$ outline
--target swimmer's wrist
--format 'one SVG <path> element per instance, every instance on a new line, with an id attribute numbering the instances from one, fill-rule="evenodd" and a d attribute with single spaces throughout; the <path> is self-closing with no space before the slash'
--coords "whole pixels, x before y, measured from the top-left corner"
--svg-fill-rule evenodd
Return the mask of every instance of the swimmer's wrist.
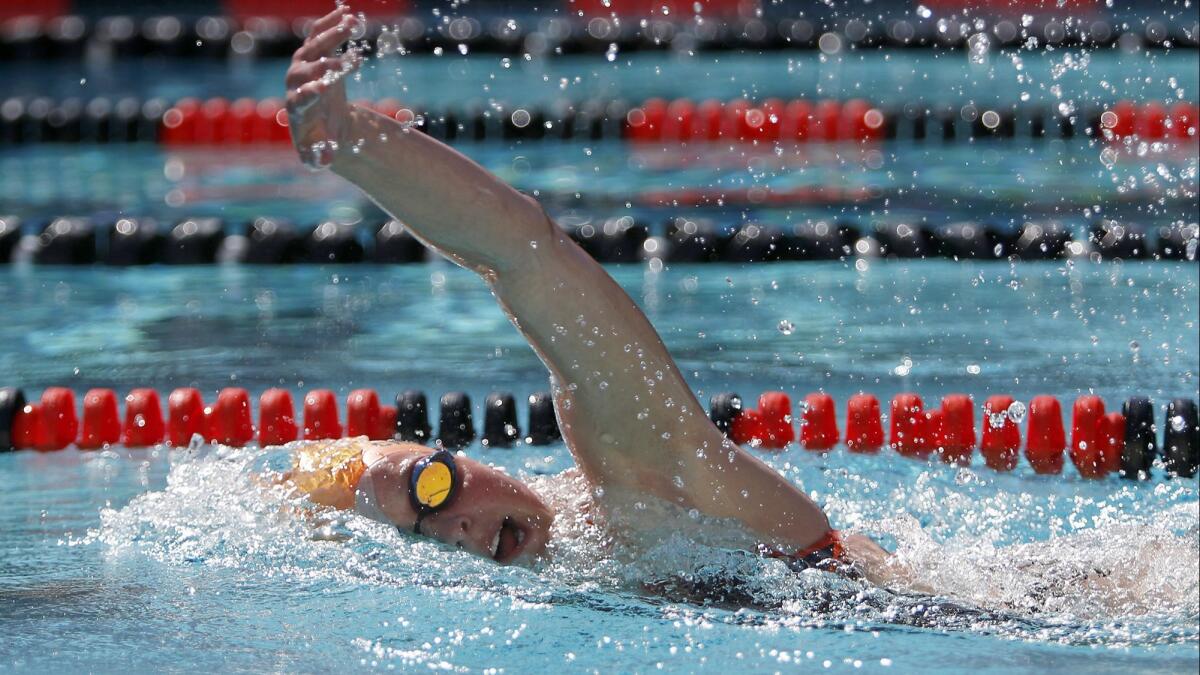
<path id="1" fill-rule="evenodd" d="M 340 175 L 344 175 L 343 171 L 357 164 L 361 164 L 365 154 L 374 145 L 368 142 L 371 125 L 367 118 L 375 113 L 350 102 L 347 106 L 345 118 L 346 123 L 337 141 L 339 147 L 329 168 Z M 359 145 L 358 152 L 354 151 L 355 144 Z"/>

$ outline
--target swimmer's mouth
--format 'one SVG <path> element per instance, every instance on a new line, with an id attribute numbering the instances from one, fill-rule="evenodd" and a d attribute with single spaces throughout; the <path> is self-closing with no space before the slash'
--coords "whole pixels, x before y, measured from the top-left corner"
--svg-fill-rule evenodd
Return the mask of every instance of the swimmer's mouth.
<path id="1" fill-rule="evenodd" d="M 493 559 L 499 563 L 506 564 L 510 562 L 520 554 L 528 537 L 528 533 L 522 528 L 510 517 L 505 517 L 493 538 L 491 549 Z"/>

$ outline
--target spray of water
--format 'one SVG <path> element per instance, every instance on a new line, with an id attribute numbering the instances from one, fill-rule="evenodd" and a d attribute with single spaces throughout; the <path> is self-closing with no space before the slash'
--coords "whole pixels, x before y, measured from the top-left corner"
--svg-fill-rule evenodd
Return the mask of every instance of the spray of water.
<path id="1" fill-rule="evenodd" d="M 969 469 L 927 468 L 913 480 L 886 484 L 860 473 L 834 468 L 836 489 L 824 499 L 834 521 L 881 536 L 894 546 L 898 560 L 916 572 L 916 582 L 936 589 L 936 596 L 881 589 L 862 581 L 816 571 L 794 571 L 781 561 L 755 556 L 753 540 L 734 522 L 713 520 L 643 496 L 603 494 L 575 473 L 528 478 L 531 485 L 557 512 L 548 554 L 531 569 L 504 567 L 349 513 L 317 508 L 268 477 L 289 463 L 289 449 L 248 450 L 197 445 L 175 456 L 165 489 L 140 495 L 124 508 L 104 510 L 101 527 L 81 543 L 101 542 L 113 556 L 137 554 L 171 565 L 202 565 L 238 569 L 249 575 L 285 575 L 337 585 L 421 586 L 450 594 L 465 592 L 522 603 L 621 601 L 630 613 L 641 603 L 681 602 L 681 611 L 745 624 L 796 625 L 836 623 L 914 625 L 1076 644 L 1155 644 L 1197 640 L 1200 611 L 1200 555 L 1197 550 L 1197 505 L 1194 499 L 1144 513 L 1128 507 L 1138 499 L 1128 487 L 1117 490 L 1110 509 L 1091 510 L 1094 525 L 1030 542 L 1023 513 L 1037 508 L 1027 493 L 996 488 Z M 799 467 L 789 465 L 780 471 L 797 481 Z M 907 512 L 897 515 L 891 504 L 904 504 Z"/>

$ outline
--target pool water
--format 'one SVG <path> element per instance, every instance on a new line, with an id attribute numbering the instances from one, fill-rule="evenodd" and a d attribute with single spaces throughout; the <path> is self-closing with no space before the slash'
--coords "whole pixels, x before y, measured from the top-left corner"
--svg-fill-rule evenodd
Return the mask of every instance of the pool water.
<path id="1" fill-rule="evenodd" d="M 47 670 L 193 669 L 322 671 L 338 668 L 672 671 L 888 668 L 899 672 L 1054 669 L 1195 671 L 1200 655 L 1200 504 L 1196 480 L 1084 481 L 1069 466 L 1063 476 L 1037 477 L 1024 465 L 1011 474 L 906 460 L 892 454 L 757 452 L 826 507 L 837 527 L 868 532 L 893 548 L 945 594 L 938 598 L 904 596 L 820 573 L 793 574 L 772 563 L 675 532 L 650 542 L 627 542 L 579 518 L 586 491 L 551 476 L 572 465 L 565 447 L 470 448 L 467 453 L 529 479 L 561 508 L 553 557 L 531 569 L 501 567 L 345 514 L 297 514 L 298 506 L 254 477 L 286 461 L 286 452 L 200 447 L 0 454 L 9 497 L 0 508 L 3 663 Z M 862 389 L 885 399 L 907 389 L 934 401 L 944 393 L 1054 395 L 1102 394 L 1111 408 L 1134 393 L 1165 399 L 1197 395 L 1199 285 L 1194 264 L 961 264 L 931 261 L 733 266 L 613 267 L 614 275 L 647 312 L 702 399 L 715 392 L 829 391 L 839 403 Z M 43 387 L 199 386 L 208 398 L 220 387 L 334 388 L 343 399 L 350 389 L 467 391 L 478 404 L 491 389 L 526 393 L 547 388 L 545 371 L 475 277 L 446 263 L 412 266 L 73 270 L 20 267 L 0 270 L 0 297 L 6 297 L 0 372 L 35 396 Z M 721 584 L 736 601 L 706 605 L 644 592 L 645 586 L 681 576 Z M 1099 567 L 1137 590 L 1116 594 L 1081 580 Z M 688 515 L 655 511 L 669 531 Z"/>
<path id="2" fill-rule="evenodd" d="M 841 219 L 868 226 L 880 221 L 923 221 L 935 225 L 967 219 L 1013 228 L 1028 220 L 1055 220 L 1080 233 L 1094 218 L 1112 218 L 1148 228 L 1200 219 L 1196 142 L 1112 144 L 1078 135 L 1073 140 L 979 140 L 762 146 L 695 143 L 682 147 L 637 146 L 615 140 L 458 143 L 456 147 L 520 189 L 536 195 L 556 217 L 579 219 L 632 215 L 652 222 L 674 216 L 713 218 L 722 226 L 757 221 L 780 226 L 815 219 Z M 895 50 L 874 53 L 762 55 L 633 53 L 599 66 L 595 58 L 512 59 L 490 54 L 375 58 L 349 86 L 350 97 L 374 100 L 392 97 L 418 110 L 551 106 L 555 103 L 618 99 L 636 103 L 652 97 L 732 100 L 864 98 L 882 107 L 972 105 L 979 109 L 1043 108 L 1085 119 L 1090 112 L 1121 100 L 1173 102 L 1194 99 L 1185 84 L 1200 79 L 1200 64 L 1187 49 L 1133 54 L 1110 50 L 1020 50 L 992 54 L 986 63 L 974 63 L 962 52 Z M 261 216 L 291 219 L 304 226 L 329 218 L 352 222 L 379 214 L 355 189 L 331 176 L 312 177 L 288 151 L 166 149 L 149 144 L 116 147 L 88 144 L 0 147 L 0 214 L 18 213 L 32 223 L 62 215 L 95 215 L 102 223 L 123 215 L 174 219 L 219 215 L 234 224 Z M 7 96 L 69 98 L 281 97 L 285 60 L 254 61 L 119 61 L 102 65 L 0 63 Z"/>
<path id="3" fill-rule="evenodd" d="M 573 465 L 564 445 L 465 451 L 526 479 L 559 510 L 550 555 L 532 568 L 505 568 L 345 513 L 320 512 L 272 487 L 269 475 L 287 464 L 287 449 L 196 446 L 0 454 L 6 498 L 0 505 L 0 666 L 45 671 L 272 671 L 397 670 L 754 672 L 869 669 L 902 672 L 1196 672 L 1200 664 L 1200 490 L 1195 479 L 1082 480 L 1069 465 L 1062 476 L 1036 476 L 1025 463 L 1009 474 L 875 454 L 753 451 L 825 507 L 836 527 L 877 537 L 939 592 L 933 596 L 896 593 L 820 572 L 797 573 L 745 552 L 735 528 L 647 502 L 650 535 L 634 538 L 585 515 L 599 497 L 560 473 Z M 752 401 L 764 390 L 831 393 L 843 421 L 848 396 L 916 391 L 931 403 L 950 393 L 1058 396 L 1067 410 L 1078 394 L 1101 394 L 1111 410 L 1134 394 L 1162 403 L 1200 390 L 1200 280 L 1195 263 L 900 261 L 862 260 L 807 264 L 620 266 L 609 269 L 650 317 L 701 400 L 731 390 Z M 405 266 L 63 268 L 0 264 L 0 386 L 19 385 L 34 398 L 46 387 L 200 388 L 208 401 L 223 387 L 336 390 L 375 388 L 386 401 L 402 390 L 465 391 L 478 406 L 492 390 L 515 392 L 523 422 L 525 394 L 548 389 L 546 371 L 476 277 L 443 261 Z M 629 215 L 656 226 L 673 216 L 782 226 L 818 219 L 856 223 L 974 220 L 1012 229 L 1029 220 L 1058 220 L 1077 234 L 1105 216 L 1148 228 L 1199 219 L 1196 143 L 1107 143 L 1076 136 L 1072 140 L 657 147 L 613 140 L 461 143 L 458 148 L 542 203 L 566 224 Z M 978 53 L 932 50 L 754 53 L 640 53 L 527 60 L 484 54 L 378 58 L 349 86 L 353 97 L 396 97 L 415 107 L 547 106 L 564 101 L 663 98 L 865 98 L 878 105 L 1031 106 L 1077 115 L 1119 101 L 1192 102 L 1200 67 L 1193 50 L 1038 49 Z M 306 227 L 328 218 L 368 226 L 384 217 L 359 192 L 332 176 L 307 173 L 288 149 L 194 149 L 86 144 L 0 147 L 0 214 L 20 214 L 29 235 L 57 215 L 89 215 L 102 227 L 119 217 L 223 217 L 232 232 L 259 215 L 290 219 Z M 102 63 L 1 63 L 2 98 L 279 97 L 286 61 L 211 62 L 148 59 Z M 714 589 L 706 602 L 681 591 L 691 585 Z"/>
<path id="4" fill-rule="evenodd" d="M 555 218 L 571 223 L 630 215 L 653 226 L 675 216 L 710 220 L 723 227 L 755 222 L 779 226 L 815 220 L 849 221 L 864 230 L 883 222 L 943 224 L 971 219 L 1013 231 L 1029 220 L 1060 222 L 1084 239 L 1088 223 L 1107 217 L 1148 229 L 1199 219 L 1197 155 L 1183 148 L 1163 147 L 1140 154 L 1134 149 L 1115 150 L 1083 140 L 1071 141 L 1004 141 L 954 145 L 895 143 L 873 146 L 807 146 L 776 153 L 771 148 L 632 148 L 619 140 L 588 143 L 465 144 L 458 148 L 519 189 L 537 196 Z M 94 214 L 101 225 L 123 215 L 158 218 L 166 222 L 201 216 L 225 217 L 233 229 L 260 216 L 288 219 L 307 227 L 325 220 L 382 222 L 384 216 L 354 188 L 332 175 L 313 175 L 301 167 L 288 149 L 245 152 L 232 162 L 227 152 L 199 150 L 172 152 L 149 146 L 134 146 L 115 153 L 100 146 L 37 147 L 0 152 L 0 202 L 34 222 L 64 215 Z"/>

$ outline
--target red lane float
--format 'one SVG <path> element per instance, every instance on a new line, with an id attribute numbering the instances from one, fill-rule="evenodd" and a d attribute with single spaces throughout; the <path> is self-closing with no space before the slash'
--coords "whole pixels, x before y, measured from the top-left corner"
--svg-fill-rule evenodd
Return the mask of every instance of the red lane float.
<path id="1" fill-rule="evenodd" d="M 84 396 L 82 426 L 78 443 L 81 449 L 98 449 L 121 442 L 121 426 L 116 395 L 113 390 L 97 388 L 88 391 Z"/>
<path id="2" fill-rule="evenodd" d="M 811 104 L 807 101 L 801 100 L 794 100 L 787 103 L 784 110 L 784 120 L 781 130 L 781 139 L 798 143 L 808 141 L 813 112 Z"/>
<path id="3" fill-rule="evenodd" d="M 830 142 L 838 140 L 838 133 L 840 129 L 841 115 L 841 107 L 840 102 L 826 99 L 818 102 L 814 108 L 811 127 L 810 126 L 812 140 Z"/>
<path id="4" fill-rule="evenodd" d="M 374 390 L 368 389 L 353 390 L 348 397 L 347 402 L 346 435 L 350 437 L 361 436 L 366 436 L 373 440 L 384 440 L 378 437 L 381 427 L 380 420 L 381 412 L 378 394 Z"/>
<path id="5" fill-rule="evenodd" d="M 944 462 L 964 466 L 970 464 L 976 441 L 974 422 L 974 403 L 967 394 L 951 394 L 944 397 L 940 409 L 942 417 L 939 433 L 936 434 L 936 445 Z"/>
<path id="6" fill-rule="evenodd" d="M 882 424 L 880 404 L 875 396 L 867 394 L 855 394 L 847 401 L 846 443 L 848 448 L 851 452 L 867 453 L 877 453 L 884 444 L 884 432 Z"/>
<path id="7" fill-rule="evenodd" d="M 716 141 L 721 138 L 724 107 L 722 103 L 716 100 L 708 99 L 700 103 L 696 110 L 696 122 L 693 128 L 692 140 Z"/>
<path id="8" fill-rule="evenodd" d="M 871 106 L 867 101 L 860 99 L 854 99 L 847 102 L 842 106 L 841 127 L 839 135 L 842 140 L 863 141 L 880 140 L 883 136 L 885 118 L 882 111 Z"/>
<path id="9" fill-rule="evenodd" d="M 736 442 L 766 449 L 782 449 L 794 441 L 794 430 L 791 423 L 791 400 L 784 392 L 767 392 L 760 395 L 757 409 L 743 408 L 742 413 L 735 417 L 731 425 L 730 435 Z"/>
<path id="10" fill-rule="evenodd" d="M 758 447 L 766 436 L 766 432 L 763 417 L 759 411 L 753 408 L 743 407 L 742 412 L 732 419 L 730 426 L 729 436 L 736 444 Z"/>
<path id="11" fill-rule="evenodd" d="M 924 433 L 926 446 L 931 453 L 936 453 L 941 456 L 945 441 L 945 412 L 940 408 L 936 408 L 925 411 L 924 418 Z"/>
<path id="12" fill-rule="evenodd" d="M 1136 117 L 1136 109 L 1132 101 L 1124 100 L 1118 102 L 1108 111 L 1102 114 L 1101 119 L 1102 125 L 1111 135 L 1115 139 L 1120 139 L 1132 137 L 1135 131 Z"/>
<path id="13" fill-rule="evenodd" d="M 261 17 L 289 20 L 317 18 L 328 14 L 334 4 L 326 0 L 222 0 L 221 4 L 224 14 L 245 22 Z M 364 11 L 368 16 L 392 19 L 409 13 L 411 9 L 410 0 L 357 0 L 352 4 L 354 11 Z"/>
<path id="14" fill-rule="evenodd" d="M 1010 418 L 1009 411 L 1015 402 L 1012 396 L 1005 395 L 993 395 L 986 400 L 984 408 L 983 431 L 980 446 L 980 451 L 985 460 L 986 465 L 996 471 L 1011 471 L 1017 466 L 1020 446 L 1020 433 L 1016 422 Z"/>
<path id="15" fill-rule="evenodd" d="M 79 425 L 75 407 L 75 396 L 72 390 L 61 387 L 50 387 L 45 390 L 41 398 L 42 417 L 45 433 L 45 450 L 61 450 L 74 443 L 78 435 Z"/>
<path id="16" fill-rule="evenodd" d="M 751 143 L 866 142 L 884 139 L 887 114 L 863 99 L 817 101 L 769 99 L 757 102 L 739 98 L 730 101 L 706 100 L 698 103 L 685 99 L 650 98 L 629 110 L 623 120 L 622 137 L 635 144 L 671 144 L 698 141 Z M 221 98 L 205 99 L 183 98 L 165 111 L 159 123 L 159 141 L 169 147 L 216 145 L 285 145 L 290 142 L 286 112 L 282 100 L 241 98 L 231 102 Z M 1195 103 L 1177 102 L 1168 107 L 1155 101 L 1141 104 L 1122 100 L 1100 114 L 1098 131 L 1103 137 L 1114 140 L 1139 138 L 1150 141 L 1195 139 L 1200 108 Z M 355 102 L 399 121 L 413 121 L 416 112 L 391 99 Z"/>
<path id="17" fill-rule="evenodd" d="M 264 391 L 260 397 L 259 445 L 266 446 L 279 445 L 296 440 L 298 435 L 298 427 L 296 421 L 292 396 L 286 389 L 273 388 Z"/>
<path id="18" fill-rule="evenodd" d="M 38 17 L 49 20 L 70 15 L 73 3 L 69 0 L 5 0 L 0 6 L 0 20 L 33 17 Z"/>
<path id="19" fill-rule="evenodd" d="M 647 17 L 679 17 L 691 21 L 693 16 L 709 18 L 733 18 L 743 15 L 748 5 L 742 0 L 571 0 L 568 6 L 581 17 L 609 20 L 616 16 L 631 20 Z"/>
<path id="20" fill-rule="evenodd" d="M 1051 396 L 1042 395 L 1033 397 L 1029 405 L 1029 420 L 1026 443 L 1026 458 L 1036 473 L 1043 474 L 1061 473 L 1064 463 L 1063 453 L 1066 446 L 1065 432 L 1060 405 L 1057 399 Z"/>
<path id="21" fill-rule="evenodd" d="M 242 447 L 254 439 L 249 394 L 244 388 L 224 388 L 218 395 L 216 402 L 211 410 L 211 426 L 209 430 L 213 441 L 229 446 Z"/>
<path id="22" fill-rule="evenodd" d="M 159 140 L 167 146 L 285 144 L 290 142 L 285 111 L 281 101 L 273 98 L 258 100 L 246 98 L 238 99 L 231 104 L 224 99 L 215 98 L 202 101 L 192 98 L 183 98 L 165 112 L 160 123 Z"/>
<path id="23" fill-rule="evenodd" d="M 1147 140 L 1159 140 L 1166 137 L 1167 127 L 1167 111 L 1163 105 L 1155 102 L 1151 102 L 1143 105 L 1136 119 L 1135 131 L 1139 138 Z"/>
<path id="24" fill-rule="evenodd" d="M 781 449 L 792 443 L 795 439 L 794 430 L 792 422 L 792 405 L 789 397 L 786 393 L 776 391 L 761 394 L 758 403 L 759 410 L 762 414 L 766 436 L 763 440 L 762 447 L 773 449 Z"/>
<path id="25" fill-rule="evenodd" d="M 200 392 L 194 388 L 177 388 L 170 395 L 168 399 L 168 441 L 174 446 L 187 446 L 193 436 L 198 433 L 207 439 L 211 437 L 210 431 L 206 423 L 206 411 Z"/>
<path id="26" fill-rule="evenodd" d="M 689 139 L 695 137 L 696 107 L 692 101 L 685 99 L 678 99 L 668 104 L 666 116 L 663 122 L 663 136 L 669 138 Z"/>
<path id="27" fill-rule="evenodd" d="M 836 418 L 835 403 L 830 395 L 823 393 L 811 393 L 805 397 L 805 409 L 803 415 L 803 424 L 800 431 L 800 441 L 807 450 L 818 451 L 825 451 L 833 449 L 839 441 L 839 435 Z"/>
<path id="28" fill-rule="evenodd" d="M 177 101 L 175 105 L 165 111 L 160 123 L 159 136 L 160 142 L 167 146 L 193 145 L 197 143 L 196 129 L 200 110 L 200 101 L 194 98 L 185 98 Z"/>
<path id="29" fill-rule="evenodd" d="M 645 101 L 641 106 L 630 109 L 626 116 L 626 136 L 629 140 L 642 143 L 663 141 L 663 131 L 667 116 L 668 103 L 664 100 L 655 98 Z"/>
<path id="30" fill-rule="evenodd" d="M 307 440 L 330 439 L 341 438 L 342 430 L 338 417 L 336 398 L 333 392 L 326 389 L 310 391 L 304 398 L 304 419 L 303 438 Z"/>
<path id="31" fill-rule="evenodd" d="M 388 405 L 384 405 L 380 407 L 379 426 L 375 439 L 378 440 L 390 440 L 396 437 L 396 428 L 398 413 L 396 406 Z"/>
<path id="32" fill-rule="evenodd" d="M 148 447 L 164 442 L 166 433 L 159 396 L 155 389 L 139 388 L 131 391 L 125 398 L 125 417 L 122 441 L 127 447 Z"/>
<path id="33" fill-rule="evenodd" d="M 1194 139 L 1198 136 L 1197 127 L 1197 121 L 1200 116 L 1200 106 L 1185 102 L 1180 102 L 1171 107 L 1171 135 L 1177 139 Z"/>
<path id="34" fill-rule="evenodd" d="M 1093 395 L 1085 395 L 1077 398 L 1073 406 L 1071 442 L 1069 453 L 1072 462 L 1084 478 L 1102 478 L 1107 472 L 1106 463 L 1103 458 L 1100 437 L 1100 424 L 1105 414 L 1105 407 L 1101 397 Z"/>
<path id="35" fill-rule="evenodd" d="M 47 436 L 40 403 L 28 403 L 13 417 L 11 437 L 13 447 L 17 449 L 25 449 L 46 450 Z"/>
<path id="36" fill-rule="evenodd" d="M 769 99 L 756 103 L 741 98 L 725 102 L 706 100 L 697 105 L 686 99 L 669 101 L 652 97 L 626 114 L 624 137 L 635 143 L 655 143 L 723 140 L 752 143 L 869 141 L 882 138 L 885 117 L 882 112 L 864 100 L 856 99 L 843 103 L 833 100 L 822 100 L 815 105 L 803 100 L 786 101 L 779 99 Z"/>
<path id="37" fill-rule="evenodd" d="M 932 451 L 927 436 L 927 417 L 922 399 L 916 393 L 900 393 L 893 398 L 891 405 L 889 445 L 901 455 L 916 457 L 925 457 Z"/>
<path id="38" fill-rule="evenodd" d="M 1195 139 L 1197 135 L 1197 119 L 1200 115 L 1200 105 L 1188 102 L 1177 102 L 1168 109 L 1164 104 L 1153 101 L 1140 105 L 1128 100 L 1122 100 L 1100 115 L 1100 129 L 1106 138 L 1113 140 L 1134 139 L 1153 141 L 1167 139 L 1184 140 Z"/>
<path id="39" fill-rule="evenodd" d="M 1125 416 L 1120 412 L 1111 412 L 1100 418 L 1098 425 L 1098 438 L 1100 445 L 1100 455 L 1102 464 L 1106 473 L 1113 473 L 1120 470 L 1121 456 L 1124 447 L 1126 423 Z"/>

